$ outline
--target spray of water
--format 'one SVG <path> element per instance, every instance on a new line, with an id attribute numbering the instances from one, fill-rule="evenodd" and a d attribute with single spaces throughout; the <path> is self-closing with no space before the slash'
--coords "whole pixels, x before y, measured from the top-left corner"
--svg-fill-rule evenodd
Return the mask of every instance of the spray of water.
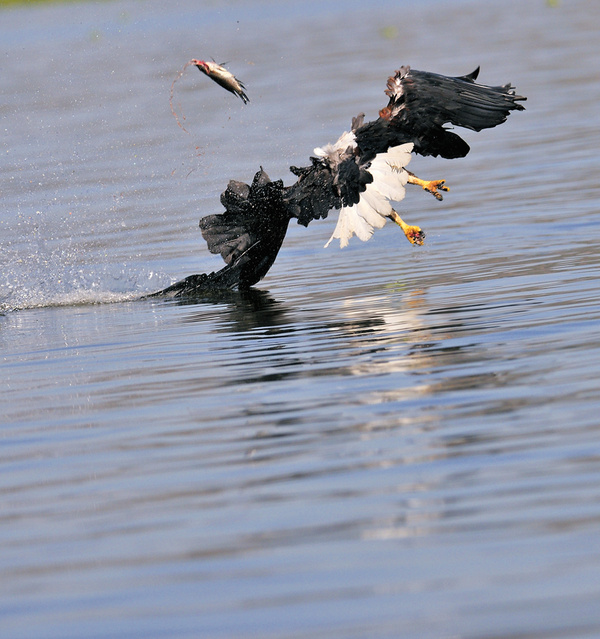
<path id="1" fill-rule="evenodd" d="M 18 241 L 0 245 L 0 313 L 29 308 L 66 305 L 96 304 L 129 301 L 169 285 L 172 281 L 168 275 L 153 270 L 145 263 L 116 261 L 108 256 L 103 260 L 99 260 L 85 243 L 71 237 L 58 241 L 49 239 L 39 220 L 41 214 L 24 222 L 22 232 Z"/>

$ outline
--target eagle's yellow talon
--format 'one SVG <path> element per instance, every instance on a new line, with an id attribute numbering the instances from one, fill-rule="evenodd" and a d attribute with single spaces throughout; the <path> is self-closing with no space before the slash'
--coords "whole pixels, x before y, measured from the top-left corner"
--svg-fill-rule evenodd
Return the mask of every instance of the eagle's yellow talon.
<path id="1" fill-rule="evenodd" d="M 419 246 L 423 245 L 425 237 L 425 233 L 417 226 L 407 226 L 407 228 L 403 229 L 407 238 L 411 244 L 419 245 Z"/>
<path id="2" fill-rule="evenodd" d="M 438 189 L 442 191 L 448 192 L 450 188 L 445 185 L 445 180 L 437 180 L 431 181 L 425 186 L 423 188 L 433 194 L 439 201 L 443 200 L 443 197 L 441 193 L 439 193 Z"/>
<path id="3" fill-rule="evenodd" d="M 392 211 L 388 217 L 390 219 L 401 227 L 405 235 L 411 244 L 420 246 L 424 244 L 425 234 L 420 227 L 406 224 L 393 208 Z"/>
<path id="4" fill-rule="evenodd" d="M 407 171 L 408 175 L 408 183 L 418 185 L 433 195 L 439 201 L 443 200 L 443 197 L 439 190 L 447 192 L 450 188 L 445 185 L 445 180 L 424 180 L 419 178 L 410 172 Z"/>

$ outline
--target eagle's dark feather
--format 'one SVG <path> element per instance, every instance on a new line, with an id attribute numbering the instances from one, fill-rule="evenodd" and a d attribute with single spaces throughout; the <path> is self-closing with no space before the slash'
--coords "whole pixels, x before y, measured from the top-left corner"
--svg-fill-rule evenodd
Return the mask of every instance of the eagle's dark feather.
<path id="1" fill-rule="evenodd" d="M 465 156 L 469 150 L 469 145 L 456 134 L 446 129 L 444 125 L 448 124 L 477 131 L 494 127 L 504 122 L 512 110 L 524 110 L 524 106 L 518 103 L 526 98 L 517 95 L 511 85 L 493 87 L 475 83 L 480 68 L 465 76 L 451 77 L 412 69 L 406 66 L 397 71 L 395 75 L 389 78 L 386 93 L 390 98 L 388 104 L 380 113 L 380 118 L 389 122 L 389 136 L 395 130 L 401 140 L 415 142 L 414 152 L 423 155 L 440 156 L 449 159 Z"/>
<path id="2" fill-rule="evenodd" d="M 237 285 L 241 288 L 248 288 L 264 277 L 272 265 L 278 253 L 284 238 L 291 218 L 283 201 L 283 183 L 280 179 L 272 182 L 261 167 L 250 186 L 236 181 L 231 181 L 221 197 L 221 202 L 226 209 L 226 213 L 204 217 L 200 221 L 200 229 L 211 253 L 221 254 L 227 265 L 228 273 L 232 272 L 237 274 Z"/>
<path id="3" fill-rule="evenodd" d="M 299 224 L 306 226 L 313 220 L 326 218 L 330 210 L 341 207 L 340 196 L 334 185 L 334 177 L 331 169 L 315 158 L 311 158 L 311 166 L 299 168 L 294 166 L 290 167 L 290 171 L 299 178 L 296 183 L 284 189 L 284 200 L 287 212 L 291 218 L 297 218 Z"/>

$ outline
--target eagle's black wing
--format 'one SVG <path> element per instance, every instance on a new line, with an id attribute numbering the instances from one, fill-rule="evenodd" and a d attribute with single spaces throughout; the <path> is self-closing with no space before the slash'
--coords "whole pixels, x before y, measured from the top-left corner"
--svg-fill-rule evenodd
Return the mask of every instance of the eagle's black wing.
<path id="1" fill-rule="evenodd" d="M 251 185 L 231 180 L 221 196 L 221 202 L 225 209 L 224 213 L 211 215 L 201 218 L 199 225 L 210 252 L 221 255 L 227 265 L 223 269 L 209 274 L 192 275 L 155 294 L 173 297 L 202 296 L 216 290 L 236 288 L 242 290 L 247 289 L 262 279 L 273 264 L 285 237 L 290 220 L 295 217 L 300 224 L 307 226 L 310 221 L 326 217 L 329 211 L 339 205 L 339 199 L 334 188 L 332 171 L 314 158 L 311 166 L 302 168 L 290 167 L 298 179 L 295 184 L 286 188 L 281 180 L 271 181 L 262 167 L 255 175 Z"/>
<path id="2" fill-rule="evenodd" d="M 465 76 L 449 77 L 433 73 L 415 70 L 405 65 L 388 79 L 386 94 L 390 98 L 387 106 L 380 111 L 380 118 L 389 123 L 389 129 L 410 138 L 415 144 L 414 152 L 424 155 L 440 155 L 447 158 L 462 157 L 468 153 L 469 147 L 459 136 L 444 127 L 448 124 L 477 131 L 496 126 L 504 122 L 512 110 L 524 110 L 519 102 L 527 99 L 516 94 L 514 88 L 509 84 L 502 86 L 489 86 L 475 83 L 480 68 Z"/>
<path id="3" fill-rule="evenodd" d="M 262 167 L 256 174 L 251 185 L 247 185 L 241 182 L 231 181 L 226 190 L 221 196 L 221 202 L 226 209 L 225 213 L 201 218 L 200 223 L 203 237 L 206 241 L 210 252 L 220 254 L 226 262 L 226 282 L 228 286 L 230 281 L 241 288 L 247 288 L 262 279 L 272 265 L 278 253 L 286 233 L 290 218 L 283 197 L 284 188 L 281 180 L 271 181 Z"/>
<path id="4" fill-rule="evenodd" d="M 281 180 L 271 181 L 262 168 L 256 174 L 251 185 L 231 180 L 221 196 L 221 202 L 226 209 L 225 213 L 212 215 L 201 218 L 199 225 L 210 252 L 221 255 L 226 263 L 224 269 L 208 274 L 192 275 L 155 294 L 176 297 L 202 296 L 216 290 L 237 288 L 241 290 L 247 289 L 264 277 L 274 262 L 285 236 L 290 219 L 283 197 L 284 188 Z"/>
<path id="5" fill-rule="evenodd" d="M 290 167 L 291 172 L 299 178 L 293 185 L 285 189 L 284 199 L 289 216 L 297 219 L 299 224 L 306 226 L 313 220 L 326 218 L 330 210 L 340 207 L 341 203 L 339 190 L 334 183 L 335 176 L 332 172 L 331 168 L 316 158 L 311 158 L 311 165 L 307 167 Z"/>

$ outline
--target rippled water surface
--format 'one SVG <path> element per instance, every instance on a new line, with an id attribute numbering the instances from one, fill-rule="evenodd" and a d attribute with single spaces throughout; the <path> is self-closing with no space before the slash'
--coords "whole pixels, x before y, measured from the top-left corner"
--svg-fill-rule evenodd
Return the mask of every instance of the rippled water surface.
<path id="1" fill-rule="evenodd" d="M 597 182 L 600 141 L 600 4 L 591 1 L 443 2 L 199 3 L 174 1 L 25 5 L 0 11 L 1 216 L 0 221 L 0 608 L 3 638 L 385 638 L 600 637 L 600 219 Z M 461 161 L 414 158 L 410 168 L 422 177 L 446 178 L 451 189 L 441 204 L 413 186 L 399 211 L 428 232 L 425 247 L 410 247 L 398 229 L 385 227 L 370 242 L 323 250 L 336 214 L 305 229 L 293 224 L 275 266 L 254 291 L 183 303 L 139 298 L 187 275 L 221 268 L 219 258 L 208 254 L 197 227 L 198 217 L 221 211 L 219 195 L 230 178 L 249 181 L 261 164 L 271 177 L 292 181 L 288 166 L 306 164 L 313 147 L 336 139 L 361 109 L 372 119 L 385 102 L 385 79 L 400 65 L 459 75 L 481 64 L 484 83 L 512 82 L 530 99 L 498 129 L 465 134 L 473 152 Z M 169 105 L 170 83 L 191 56 L 226 61 L 248 87 L 249 106 L 189 68 L 175 86 L 173 105 L 188 133 L 177 126 Z"/>

